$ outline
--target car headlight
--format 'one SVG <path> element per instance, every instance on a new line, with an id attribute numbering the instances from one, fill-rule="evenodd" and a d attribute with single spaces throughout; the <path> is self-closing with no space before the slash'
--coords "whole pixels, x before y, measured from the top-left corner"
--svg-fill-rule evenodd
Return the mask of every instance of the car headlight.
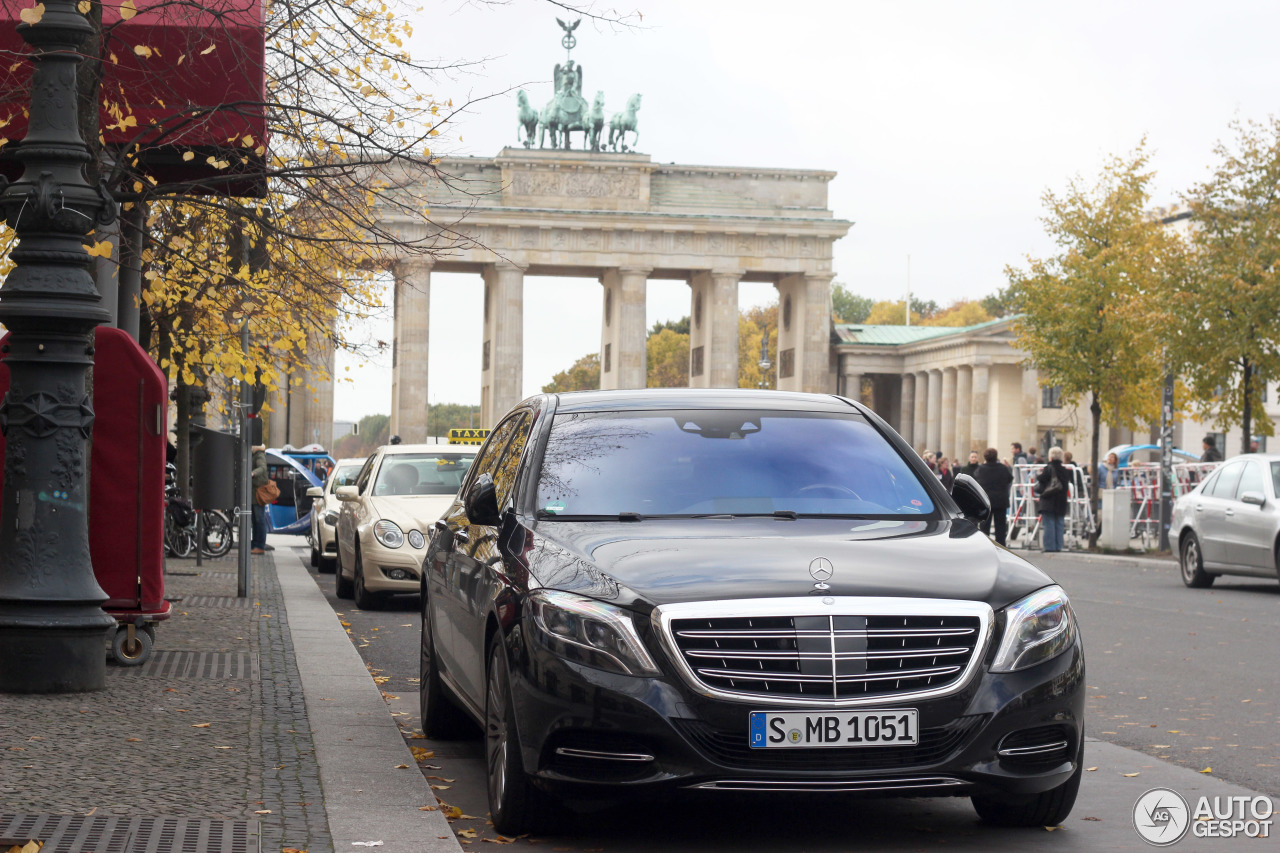
<path id="1" fill-rule="evenodd" d="M 375 539 L 385 547 L 393 549 L 401 547 L 405 538 L 403 532 L 393 521 L 383 520 L 376 523 L 374 530 Z"/>
<path id="2" fill-rule="evenodd" d="M 423 535 L 418 529 L 411 529 L 407 535 L 407 539 L 410 545 L 416 549 L 422 549 L 425 545 L 425 540 Z"/>
<path id="3" fill-rule="evenodd" d="M 338 519 L 338 513 L 335 511 L 327 511 L 323 517 L 324 523 L 330 526 L 336 526 Z"/>
<path id="4" fill-rule="evenodd" d="M 640 640 L 630 614 L 626 611 L 585 597 L 563 592 L 540 590 L 531 595 L 529 601 L 533 622 L 539 630 L 539 639 L 555 653 L 566 659 L 604 670 L 629 675 L 656 675 L 659 671 Z"/>
<path id="5" fill-rule="evenodd" d="M 1078 632 L 1066 593 L 1059 586 L 1051 586 L 1034 593 L 1005 609 L 1005 628 L 1001 643 L 991 668 L 992 672 L 1011 672 L 1027 668 L 1047 661 L 1067 650 L 1075 641 Z"/>

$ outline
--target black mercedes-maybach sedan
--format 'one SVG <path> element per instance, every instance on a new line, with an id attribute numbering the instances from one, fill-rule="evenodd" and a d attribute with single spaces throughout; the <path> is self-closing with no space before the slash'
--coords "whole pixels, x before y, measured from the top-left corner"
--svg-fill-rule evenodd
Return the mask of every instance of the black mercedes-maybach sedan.
<path id="1" fill-rule="evenodd" d="M 534 396 L 513 409 L 488 436 L 455 502 L 434 527 L 422 579 L 421 715 L 428 737 L 448 737 L 465 711 L 485 728 L 491 820 L 499 833 L 514 834 L 533 828 L 565 801 L 681 790 L 968 796 L 982 819 L 1005 825 L 1056 825 L 1071 811 L 1081 779 L 1085 672 L 1081 637 L 1066 594 L 1046 574 L 982 536 L 976 523 L 991 509 L 979 486 L 962 474 L 949 495 L 907 444 L 871 410 L 837 396 L 683 388 Z"/>

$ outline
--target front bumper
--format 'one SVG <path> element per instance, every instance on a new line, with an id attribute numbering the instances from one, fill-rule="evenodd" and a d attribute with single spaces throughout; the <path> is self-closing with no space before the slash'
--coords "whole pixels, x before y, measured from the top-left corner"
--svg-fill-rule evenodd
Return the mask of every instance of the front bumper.
<path id="1" fill-rule="evenodd" d="M 1054 659 L 1021 672 L 995 674 L 981 667 L 964 687 L 952 695 L 920 701 L 888 702 L 857 710 L 912 708 L 919 710 L 920 742 L 913 746 L 753 749 L 747 745 L 750 710 L 815 710 L 703 696 L 677 676 L 647 678 L 616 675 L 562 660 L 522 630 L 513 667 L 513 688 L 524 766 L 541 785 L 563 796 L 581 798 L 666 792 L 672 789 L 859 792 L 882 795 L 949 796 L 978 794 L 1035 794 L 1060 786 L 1075 772 L 1084 731 L 1084 660 L 1080 641 Z M 1062 744 L 1057 749 L 1036 752 L 1036 746 Z M 671 672 L 669 659 L 659 665 Z"/>
<path id="2" fill-rule="evenodd" d="M 365 588 L 370 592 L 390 594 L 418 594 L 420 590 L 420 574 L 426 549 L 415 549 L 407 543 L 397 549 L 386 548 L 370 534 L 361 544 L 361 556 Z M 403 572 L 404 578 L 395 578 L 390 575 Z"/>

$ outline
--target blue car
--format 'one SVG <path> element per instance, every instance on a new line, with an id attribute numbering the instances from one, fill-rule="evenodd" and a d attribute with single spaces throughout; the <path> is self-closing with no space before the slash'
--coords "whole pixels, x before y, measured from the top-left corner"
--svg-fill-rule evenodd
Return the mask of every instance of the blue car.
<path id="1" fill-rule="evenodd" d="M 308 535 L 311 529 L 311 507 L 313 499 L 306 495 L 307 490 L 315 486 L 322 486 L 336 461 L 322 448 L 313 445 L 299 450 L 291 448 L 266 450 L 269 477 L 275 482 L 280 491 L 279 498 L 267 507 L 271 526 L 271 532 L 279 534 Z"/>
<path id="2" fill-rule="evenodd" d="M 1101 460 L 1105 461 L 1110 453 L 1115 453 L 1118 459 L 1119 467 L 1124 468 L 1134 464 L 1144 463 L 1149 464 L 1158 464 L 1160 459 L 1160 446 L 1153 444 L 1143 444 L 1141 445 L 1117 445 L 1101 455 Z M 1200 456 L 1178 448 L 1172 448 L 1174 463 L 1198 462 Z"/>

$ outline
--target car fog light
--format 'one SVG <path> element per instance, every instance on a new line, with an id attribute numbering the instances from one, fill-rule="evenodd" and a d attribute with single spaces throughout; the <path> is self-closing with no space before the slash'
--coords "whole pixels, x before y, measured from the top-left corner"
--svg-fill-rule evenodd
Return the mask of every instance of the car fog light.
<path id="1" fill-rule="evenodd" d="M 389 568 L 384 570 L 387 577 L 392 580 L 408 580 L 412 578 L 412 575 L 406 570 L 399 568 Z"/>

